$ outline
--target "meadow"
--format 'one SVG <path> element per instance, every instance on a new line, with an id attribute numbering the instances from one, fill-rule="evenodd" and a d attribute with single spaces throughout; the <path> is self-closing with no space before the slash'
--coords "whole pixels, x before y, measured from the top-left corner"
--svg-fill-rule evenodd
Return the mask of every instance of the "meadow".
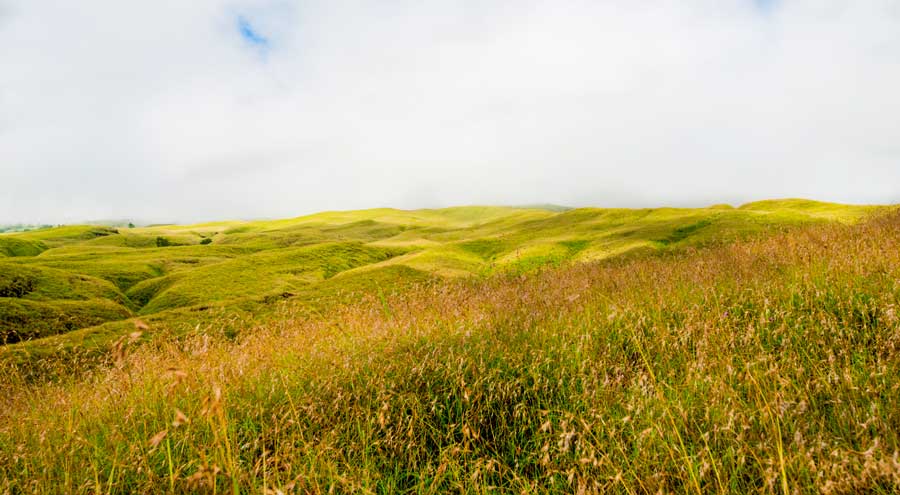
<path id="1" fill-rule="evenodd" d="M 178 334 L 196 332 L 209 321 L 234 320 L 228 331 L 234 334 L 270 313 L 276 300 L 302 299 L 321 310 L 335 303 L 344 303 L 367 291 L 392 291 L 431 278 L 483 277 L 506 272 L 523 273 L 543 267 L 719 242 L 796 225 L 823 222 L 853 222 L 875 210 L 871 207 L 838 205 L 801 200 L 759 201 L 735 209 L 725 205 L 693 209 L 598 209 L 466 207 L 410 211 L 386 209 L 323 213 L 285 220 L 149 226 L 137 228 L 73 225 L 0 235 L 0 343 L 6 344 L 0 354 L 24 364 L 45 362 L 47 358 L 68 354 L 86 355 L 110 345 L 133 328 L 133 319 L 139 317 L 157 333 Z"/>
<path id="2" fill-rule="evenodd" d="M 0 489 L 9 493 L 244 493 L 395 492 L 622 493 L 894 493 L 900 490 L 900 215 L 896 208 L 847 206 L 786 199 L 732 207 L 629 210 L 466 207 L 441 210 L 332 212 L 286 220 L 117 229 L 76 226 L 0 235 L 1 322 L 8 344 L 0 348 Z"/>

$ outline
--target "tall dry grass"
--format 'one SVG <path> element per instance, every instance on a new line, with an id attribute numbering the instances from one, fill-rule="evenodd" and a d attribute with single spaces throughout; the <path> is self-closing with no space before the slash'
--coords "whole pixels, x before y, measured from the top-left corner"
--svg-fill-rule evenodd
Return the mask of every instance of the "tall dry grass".
<path id="1" fill-rule="evenodd" d="M 234 342 L 208 335 L 129 348 L 104 367 L 47 383 L 27 383 L 15 369 L 0 370 L 0 493 L 256 492 L 505 492 L 894 493 L 900 490 L 900 214 L 893 213 L 855 226 L 818 226 L 736 244 L 657 257 L 572 266 L 526 276 L 437 284 L 312 316 L 302 308 L 286 305 L 279 317 Z"/>

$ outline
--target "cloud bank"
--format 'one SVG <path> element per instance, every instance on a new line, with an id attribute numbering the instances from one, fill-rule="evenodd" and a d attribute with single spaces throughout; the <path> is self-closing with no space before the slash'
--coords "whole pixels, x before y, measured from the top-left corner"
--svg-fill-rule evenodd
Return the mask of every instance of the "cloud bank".
<path id="1" fill-rule="evenodd" d="M 788 196 L 858 203 L 900 202 L 900 4 L 895 0 L 711 0 L 450 2 L 234 1 L 205 0 L 145 2 L 0 0 L 0 221 L 62 222 L 96 218 L 135 218 L 161 221 L 290 216 L 322 210 L 388 206 L 408 208 L 469 204 L 550 203 L 607 206 L 699 205 Z"/>

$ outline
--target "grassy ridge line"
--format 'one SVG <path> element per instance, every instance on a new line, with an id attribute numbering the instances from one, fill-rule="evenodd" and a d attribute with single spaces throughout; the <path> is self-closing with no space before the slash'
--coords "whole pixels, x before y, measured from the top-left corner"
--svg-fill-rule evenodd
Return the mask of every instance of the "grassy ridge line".
<path id="1" fill-rule="evenodd" d="M 118 234 L 117 229 L 103 226 L 87 225 L 70 225 L 50 228 L 33 230 L 22 232 L 0 234 L 0 239 L 7 238 L 13 238 L 40 242 L 49 247 L 55 247 L 69 243 L 73 241 L 81 241 Z"/>
<path id="2" fill-rule="evenodd" d="M 402 253 L 401 250 L 370 247 L 357 243 L 324 243 L 306 247 L 266 251 L 192 270 L 170 281 L 159 292 L 154 293 L 142 310 L 142 314 L 151 314 L 161 310 L 251 296 L 261 297 L 275 293 L 295 292 L 302 288 L 330 278 L 343 271 L 387 259 Z"/>
<path id="3" fill-rule="evenodd" d="M 288 304 L 277 318 L 234 342 L 208 335 L 135 349 L 107 371 L 56 383 L 26 385 L 10 369 L 0 375 L 0 480 L 9 491 L 126 492 L 222 490 L 305 492 L 587 492 L 707 492 L 892 493 L 900 490 L 900 410 L 896 403 L 900 388 L 900 213 L 853 226 L 817 225 L 769 238 L 651 258 L 576 265 L 535 274 L 434 284 L 406 294 L 373 298 L 361 304 L 337 307 L 317 319 Z"/>
<path id="4" fill-rule="evenodd" d="M 44 243 L 37 241 L 17 238 L 9 236 L 0 237 L 0 257 L 35 256 L 48 249 Z"/>
<path id="5" fill-rule="evenodd" d="M 134 316 L 128 309 L 107 299 L 94 299 L 74 301 L 67 300 L 47 302 L 13 298 L 4 298 L 0 303 L 0 343 L 9 344 L 43 338 L 111 321 L 122 320 Z"/>
<path id="6" fill-rule="evenodd" d="M 32 300 L 50 301 L 55 300 L 75 300 L 93 298 L 104 298 L 113 300 L 120 304 L 127 305 L 128 301 L 124 294 L 120 291 L 109 281 L 102 279 L 37 265 L 30 265 L 7 263 L 0 260 L 0 287 L 4 292 L 17 281 L 26 282 L 27 287 L 19 297 Z"/>

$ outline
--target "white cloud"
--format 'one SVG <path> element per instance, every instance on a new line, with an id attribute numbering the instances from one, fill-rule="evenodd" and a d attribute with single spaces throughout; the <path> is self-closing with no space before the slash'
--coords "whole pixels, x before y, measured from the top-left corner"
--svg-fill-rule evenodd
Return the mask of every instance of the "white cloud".
<path id="1" fill-rule="evenodd" d="M 511 204 L 546 202 L 601 205 L 698 204 L 788 196 L 852 202 L 898 202 L 900 197 L 900 1 L 784 0 L 764 9 L 754 0 L 559 2 L 341 2 L 230 1 L 150 2 L 13 0 L 0 9 L 0 221 L 62 221 L 119 216 L 171 220 L 292 215 L 325 209 L 382 206 L 413 207 L 476 203 Z M 240 37 L 239 15 L 270 42 L 265 50 Z"/>

